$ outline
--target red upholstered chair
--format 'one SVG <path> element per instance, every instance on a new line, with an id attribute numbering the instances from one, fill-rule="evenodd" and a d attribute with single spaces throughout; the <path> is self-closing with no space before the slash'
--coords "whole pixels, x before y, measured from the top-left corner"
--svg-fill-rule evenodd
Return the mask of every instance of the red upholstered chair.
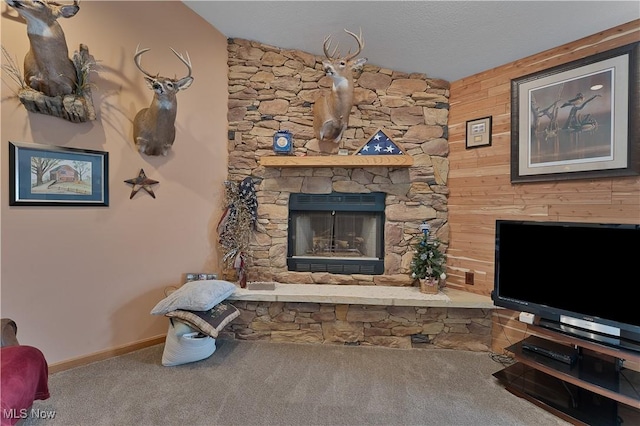
<path id="1" fill-rule="evenodd" d="M 44 356 L 40 350 L 31 346 L 19 344 L 16 336 L 17 332 L 17 325 L 12 319 L 1 319 L 0 364 L 0 404 L 1 413 L 0 422 L 2 426 L 15 424 L 29 415 L 31 406 L 35 400 L 44 400 L 49 398 L 48 379 L 48 365 Z"/>

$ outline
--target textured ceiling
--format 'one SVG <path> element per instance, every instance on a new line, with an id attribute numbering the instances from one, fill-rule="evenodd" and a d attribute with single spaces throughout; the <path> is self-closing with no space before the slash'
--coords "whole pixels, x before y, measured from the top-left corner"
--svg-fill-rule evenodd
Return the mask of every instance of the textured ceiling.
<path id="1" fill-rule="evenodd" d="M 424 73 L 431 77 L 454 81 L 561 45 L 618 25 L 640 18 L 640 4 L 639 0 L 629 1 L 211 1 L 182 1 L 228 38 L 243 38 L 286 49 L 296 49 L 322 56 L 322 44 L 325 37 L 331 33 L 343 52 L 354 46 L 354 40 L 344 33 L 345 28 L 357 33 L 362 29 L 365 46 L 360 56 L 368 58 L 368 63 L 398 71 Z"/>

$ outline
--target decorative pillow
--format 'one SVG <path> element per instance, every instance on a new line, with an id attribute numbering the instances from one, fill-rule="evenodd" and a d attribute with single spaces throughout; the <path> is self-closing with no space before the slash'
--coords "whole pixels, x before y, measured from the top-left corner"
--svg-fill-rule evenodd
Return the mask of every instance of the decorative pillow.
<path id="1" fill-rule="evenodd" d="M 214 338 L 218 337 L 219 331 L 223 329 L 227 324 L 240 315 L 239 310 L 232 304 L 221 303 L 208 310 L 204 311 L 198 311 L 176 310 L 164 314 L 171 318 L 178 318 L 184 321 L 192 327 L 209 336 Z"/>
<path id="2" fill-rule="evenodd" d="M 209 336 L 204 335 L 186 324 L 178 320 L 171 320 L 166 339 L 162 359 L 162 366 L 174 366 L 206 359 L 216 351 L 215 339 Z"/>
<path id="3" fill-rule="evenodd" d="M 192 281 L 185 284 L 160 301 L 151 311 L 151 315 L 162 315 L 175 310 L 207 311 L 234 293 L 237 287 L 231 282 L 219 280 L 202 280 L 200 281 Z"/>

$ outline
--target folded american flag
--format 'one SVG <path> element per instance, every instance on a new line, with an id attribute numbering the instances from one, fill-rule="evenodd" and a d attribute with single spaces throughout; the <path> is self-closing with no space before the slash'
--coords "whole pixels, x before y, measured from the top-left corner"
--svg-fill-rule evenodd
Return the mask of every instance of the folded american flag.
<path id="1" fill-rule="evenodd" d="M 382 130 L 378 130 L 369 140 L 365 145 L 363 145 L 355 155 L 404 155 L 404 153 Z"/>

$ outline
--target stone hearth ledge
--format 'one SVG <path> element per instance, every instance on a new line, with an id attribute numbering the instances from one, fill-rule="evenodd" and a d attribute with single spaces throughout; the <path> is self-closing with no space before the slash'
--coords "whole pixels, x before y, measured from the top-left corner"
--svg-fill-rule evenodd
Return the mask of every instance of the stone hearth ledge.
<path id="1" fill-rule="evenodd" d="M 243 301 L 286 302 L 300 302 L 338 304 L 367 305 L 397 306 L 470 308 L 491 309 L 495 308 L 490 297 L 446 287 L 440 290 L 439 294 L 425 294 L 420 292 L 418 287 L 367 286 L 316 284 L 287 284 L 275 283 L 275 290 L 250 290 L 243 288 L 239 288 L 227 299 Z"/>

